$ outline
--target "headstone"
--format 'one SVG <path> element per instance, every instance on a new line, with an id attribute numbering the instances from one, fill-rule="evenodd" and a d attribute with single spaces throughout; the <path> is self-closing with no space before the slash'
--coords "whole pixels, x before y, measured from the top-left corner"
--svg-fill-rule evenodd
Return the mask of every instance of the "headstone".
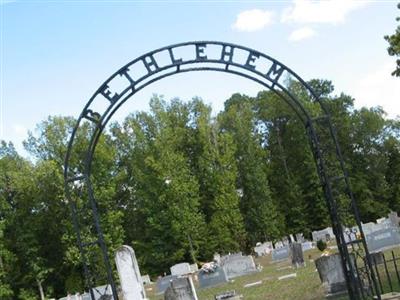
<path id="1" fill-rule="evenodd" d="M 301 244 L 302 246 L 303 252 L 315 248 L 313 243 L 309 241 L 306 241 Z"/>
<path id="2" fill-rule="evenodd" d="M 295 240 L 292 234 L 290 234 L 289 237 L 290 243 L 296 242 L 295 241 Z"/>
<path id="3" fill-rule="evenodd" d="M 270 242 L 266 242 L 262 243 L 261 245 L 261 243 L 254 247 L 254 251 L 257 255 L 258 256 L 263 256 L 269 254 L 273 250 L 272 243 Z"/>
<path id="4" fill-rule="evenodd" d="M 142 277 L 141 275 L 142 283 L 145 284 L 149 284 L 151 283 L 151 279 L 150 279 L 149 275 L 143 275 Z"/>
<path id="5" fill-rule="evenodd" d="M 86 293 L 82 294 L 82 300 L 91 300 L 91 297 L 89 293 Z"/>
<path id="6" fill-rule="evenodd" d="M 122 292 L 124 299 L 135 300 L 140 300 L 146 298 L 144 289 L 137 261 L 135 255 L 134 250 L 130 247 L 125 245 L 120 248 L 116 251 L 115 259 L 121 286 Z"/>
<path id="7" fill-rule="evenodd" d="M 289 245 L 289 239 L 286 237 L 285 236 L 282 240 L 283 246 L 285 246 Z"/>
<path id="8" fill-rule="evenodd" d="M 113 299 L 111 287 L 110 285 L 102 285 L 104 286 L 99 286 L 92 289 L 94 294 L 95 300 L 111 300 Z"/>
<path id="9" fill-rule="evenodd" d="M 374 231 L 375 229 L 376 224 L 372 222 L 370 222 L 368 223 L 362 224 L 362 228 L 365 235 L 366 235 Z"/>
<path id="10" fill-rule="evenodd" d="M 221 255 L 219 253 L 215 253 L 213 256 L 213 261 L 217 263 L 218 264 L 220 264 L 221 260 Z"/>
<path id="11" fill-rule="evenodd" d="M 224 269 L 228 279 L 230 280 L 230 279 L 251 273 L 256 272 L 257 270 L 256 266 L 252 257 L 252 256 L 233 255 L 224 260 L 222 264 L 222 268 Z"/>
<path id="12" fill-rule="evenodd" d="M 195 262 L 194 264 L 190 264 L 189 269 L 190 267 L 190 272 L 193 273 L 197 272 L 199 269 L 198 270 L 198 266 Z"/>
<path id="13" fill-rule="evenodd" d="M 231 291 L 227 291 L 216 295 L 215 296 L 214 300 L 238 300 L 242 299 L 241 295 L 238 295 L 235 290 Z"/>
<path id="14" fill-rule="evenodd" d="M 298 243 L 302 243 L 306 241 L 305 240 L 303 234 L 304 233 L 297 233 L 296 236 L 296 240 Z"/>
<path id="15" fill-rule="evenodd" d="M 228 282 L 228 278 L 227 277 L 224 269 L 216 265 L 215 266 L 214 268 L 207 271 L 203 269 L 200 270 L 198 274 L 199 285 L 201 289 L 202 288 L 210 287 L 218 285 L 222 283 Z"/>
<path id="16" fill-rule="evenodd" d="M 347 290 L 346 282 L 343 270 L 340 254 L 337 253 L 332 255 L 326 256 L 322 256 L 315 261 L 316 266 L 322 283 L 326 294 L 330 295 L 334 295 L 346 292 Z"/>
<path id="17" fill-rule="evenodd" d="M 104 286 L 99 286 L 92 289 L 95 299 L 96 300 L 104 299 L 111 300 L 113 299 L 112 293 L 110 285 L 102 285 Z M 59 299 L 60 300 L 91 300 L 91 297 L 89 293 L 80 294 L 78 293 L 74 295 L 70 295 Z"/>
<path id="18" fill-rule="evenodd" d="M 177 278 L 179 276 L 175 275 L 169 275 L 162 277 L 158 278 L 156 284 L 158 292 L 158 294 L 161 294 L 165 292 L 165 291 L 169 286 L 171 281 Z"/>
<path id="19" fill-rule="evenodd" d="M 327 227 L 327 228 L 317 231 L 313 231 L 312 234 L 313 241 L 316 242 L 319 240 L 323 240 L 325 242 L 332 240 L 335 237 L 333 231 L 331 227 Z"/>
<path id="20" fill-rule="evenodd" d="M 302 245 L 301 243 L 292 243 L 290 247 L 290 252 L 292 264 L 296 268 L 305 266 L 303 254 Z"/>
<path id="21" fill-rule="evenodd" d="M 180 277 L 171 281 L 169 286 L 166 290 L 164 294 L 164 300 L 198 300 L 197 295 L 191 277 Z"/>
<path id="22" fill-rule="evenodd" d="M 376 220 L 377 225 L 378 224 L 382 224 L 381 223 L 385 222 L 386 218 L 382 217 L 384 218 L 380 218 Z"/>
<path id="23" fill-rule="evenodd" d="M 285 247 L 274 249 L 272 252 L 272 260 L 274 261 L 278 261 L 286 259 L 290 258 L 289 257 L 290 252 L 289 250 L 289 246 L 283 246 Z"/>
<path id="24" fill-rule="evenodd" d="M 236 252 L 238 253 L 234 253 L 226 255 L 221 256 L 220 261 L 220 265 L 223 265 L 226 261 L 235 257 L 243 257 L 242 252 Z"/>
<path id="25" fill-rule="evenodd" d="M 371 262 L 374 266 L 374 264 L 379 265 L 377 264 L 382 264 L 384 263 L 384 259 L 383 252 L 376 252 L 374 253 L 370 253 Z"/>
<path id="26" fill-rule="evenodd" d="M 185 262 L 183 263 L 176 264 L 170 268 L 171 274 L 172 275 L 185 275 L 191 273 L 190 266 L 190 264 Z"/>
<path id="27" fill-rule="evenodd" d="M 393 226 L 398 228 L 399 227 L 399 223 L 400 219 L 398 216 L 397 212 L 393 212 L 393 211 L 388 214 L 388 218 L 390 221 L 391 225 L 393 225 Z"/>
<path id="28" fill-rule="evenodd" d="M 275 244 L 275 249 L 282 248 L 284 247 L 283 242 L 281 241 L 277 241 Z"/>
<path id="29" fill-rule="evenodd" d="M 378 230 L 366 235 L 366 240 L 368 248 L 371 253 L 374 252 L 383 251 L 400 245 L 400 228 L 391 227 L 384 229 Z"/>

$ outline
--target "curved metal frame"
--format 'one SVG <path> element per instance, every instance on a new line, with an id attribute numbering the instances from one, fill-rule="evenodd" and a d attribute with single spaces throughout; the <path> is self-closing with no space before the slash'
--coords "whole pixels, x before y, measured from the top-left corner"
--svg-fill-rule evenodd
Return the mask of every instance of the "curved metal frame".
<path id="1" fill-rule="evenodd" d="M 94 299 L 91 270 L 86 260 L 87 247 L 95 245 L 100 246 L 107 273 L 107 280 L 111 287 L 114 299 L 118 297 L 111 266 L 99 219 L 95 197 L 90 178 L 93 157 L 97 143 L 105 127 L 115 113 L 129 98 L 142 89 L 159 80 L 175 74 L 196 71 L 213 71 L 229 73 L 246 78 L 258 83 L 279 95 L 296 113 L 305 126 L 314 156 L 341 257 L 350 299 L 364 299 L 365 288 L 354 265 L 348 248 L 350 244 L 353 248 L 357 246 L 356 254 L 362 252 L 366 259 L 371 284 L 370 289 L 380 296 L 362 228 L 359 213 L 350 186 L 342 155 L 328 111 L 324 104 L 305 81 L 285 65 L 265 54 L 243 46 L 215 41 L 196 41 L 177 44 L 165 47 L 146 53 L 122 67 L 103 83 L 86 104 L 76 123 L 70 138 L 64 166 L 65 192 L 71 206 L 74 225 L 76 232 L 86 280 L 92 299 Z M 78 215 L 78 209 L 73 194 L 75 185 L 86 186 L 96 236 L 95 241 L 83 241 Z M 360 235 L 359 240 L 346 241 L 340 211 L 339 197 L 344 195 L 349 200 Z M 73 166 L 71 157 L 75 150 L 74 143 L 77 133 L 84 119 L 93 124 L 93 132 L 85 156 Z M 321 109 L 318 115 L 312 115 L 285 86 L 284 80 L 296 80 L 308 94 L 312 101 L 319 103 Z M 96 111 L 93 107 L 102 102 L 107 104 L 102 111 Z M 178 56 L 178 51 L 192 54 L 188 60 Z M 110 87 L 121 85 L 122 80 L 124 85 L 122 89 L 114 90 Z M 329 140 L 330 145 L 322 145 Z M 340 190 L 339 183 L 345 188 Z M 332 154 L 335 159 L 332 166 Z"/>

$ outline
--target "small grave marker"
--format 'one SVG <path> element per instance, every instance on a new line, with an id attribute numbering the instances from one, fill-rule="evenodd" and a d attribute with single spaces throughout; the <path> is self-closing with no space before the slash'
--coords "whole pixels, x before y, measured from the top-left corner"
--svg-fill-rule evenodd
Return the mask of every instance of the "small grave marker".
<path id="1" fill-rule="evenodd" d="M 297 277 L 297 273 L 292 273 L 290 274 L 278 277 L 278 280 L 280 280 L 292 278 Z"/>

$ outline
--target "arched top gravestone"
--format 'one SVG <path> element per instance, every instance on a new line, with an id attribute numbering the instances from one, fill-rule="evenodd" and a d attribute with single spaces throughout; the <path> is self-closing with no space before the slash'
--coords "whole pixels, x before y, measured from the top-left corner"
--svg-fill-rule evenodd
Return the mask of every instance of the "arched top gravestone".
<path id="1" fill-rule="evenodd" d="M 137 260 L 134 251 L 131 247 L 124 245 L 117 250 L 115 256 L 115 260 L 120 281 L 122 292 L 124 299 L 135 300 L 142 300 L 146 299 L 145 292 Z"/>

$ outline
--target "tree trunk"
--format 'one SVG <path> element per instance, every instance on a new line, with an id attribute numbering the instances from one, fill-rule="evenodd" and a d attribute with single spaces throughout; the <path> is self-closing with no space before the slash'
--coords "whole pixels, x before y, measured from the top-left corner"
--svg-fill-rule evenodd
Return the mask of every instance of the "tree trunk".
<path id="1" fill-rule="evenodd" d="M 43 292 L 42 282 L 40 280 L 36 279 L 40 294 L 40 296 L 41 300 L 45 300 L 44 291 Z"/>

